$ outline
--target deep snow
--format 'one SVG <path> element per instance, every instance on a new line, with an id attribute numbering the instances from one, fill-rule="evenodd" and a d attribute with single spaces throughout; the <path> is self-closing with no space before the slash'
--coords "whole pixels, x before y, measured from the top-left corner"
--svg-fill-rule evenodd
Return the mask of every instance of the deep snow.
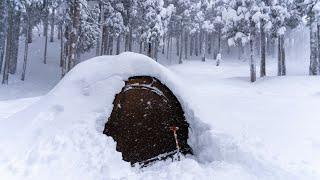
<path id="1" fill-rule="evenodd" d="M 248 83 L 248 67 L 247 63 L 231 62 L 223 62 L 221 67 L 216 67 L 214 62 L 188 62 L 182 65 L 171 66 L 169 70 L 144 57 L 131 54 L 122 54 L 121 57 L 99 57 L 80 64 L 47 95 L 40 98 L 0 102 L 0 155 L 0 177 L 4 179 L 224 179 L 291 179 L 320 179 L 320 159 L 317 154 L 320 150 L 320 139 L 317 131 L 320 127 L 316 113 L 320 103 L 320 79 L 316 77 L 299 76 L 306 72 L 293 70 L 288 77 L 267 77 L 253 84 Z M 188 120 L 191 124 L 190 144 L 195 151 L 195 156 L 189 156 L 179 162 L 159 162 L 145 169 L 133 168 L 121 159 L 121 154 L 115 151 L 115 144 L 112 139 L 102 134 L 103 126 L 112 108 L 112 95 L 121 90 L 124 80 L 131 75 L 146 75 L 154 75 L 167 84 L 178 97 L 187 113 Z M 292 62 L 287 67 L 295 67 L 306 68 Z M 267 68 L 274 69 L 275 64 L 271 63 Z M 274 71 L 269 71 L 268 75 L 275 75 Z"/>

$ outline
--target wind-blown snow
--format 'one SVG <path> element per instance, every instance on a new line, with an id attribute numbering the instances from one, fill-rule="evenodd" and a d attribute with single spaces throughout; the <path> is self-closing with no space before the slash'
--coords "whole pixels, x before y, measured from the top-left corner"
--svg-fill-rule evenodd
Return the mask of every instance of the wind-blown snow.
<path id="1" fill-rule="evenodd" d="M 132 76 L 145 75 L 156 77 L 166 84 L 177 96 L 182 103 L 192 129 L 190 129 L 190 142 L 194 147 L 196 155 L 200 157 L 207 148 L 196 148 L 205 146 L 204 142 L 211 138 L 205 135 L 207 127 L 200 122 L 196 121 L 192 112 L 184 101 L 182 90 L 178 87 L 179 82 L 171 72 L 147 57 L 131 53 L 125 53 L 119 56 L 98 57 L 82 63 L 72 70 L 50 93 L 28 108 L 8 119 L 0 128 L 1 155 L 0 164 L 2 177 L 12 178 L 51 179 L 96 179 L 130 177 L 139 177 L 134 169 L 127 163 L 121 160 L 121 154 L 115 151 L 115 141 L 101 133 L 112 110 L 114 97 L 122 88 L 126 79 Z M 197 161 L 193 158 L 188 161 Z M 85 174 L 79 172 L 86 172 Z"/>
<path id="2" fill-rule="evenodd" d="M 107 56 L 93 58 L 77 65 L 50 93 L 15 115 L 1 121 L 0 132 L 0 175 L 1 179 L 127 179 L 246 179 L 270 180 L 275 179 L 316 179 L 312 173 L 303 173 L 290 170 L 255 152 L 249 147 L 243 144 L 239 144 L 238 139 L 226 134 L 217 131 L 220 124 L 229 123 L 231 135 L 234 129 L 239 127 L 233 126 L 232 121 L 236 118 L 242 119 L 246 117 L 250 119 L 250 115 L 238 117 L 237 112 L 225 112 L 227 104 L 233 107 L 232 98 L 228 93 L 235 90 L 228 80 L 223 87 L 212 85 L 216 88 L 217 96 L 212 96 L 212 104 L 204 109 L 198 108 L 205 97 L 208 101 L 207 90 L 213 88 L 199 89 L 196 96 L 189 86 L 196 90 L 196 84 L 187 84 L 191 80 L 182 79 L 173 72 L 142 55 L 131 53 L 124 53 L 118 56 Z M 130 76 L 148 75 L 156 77 L 170 88 L 180 101 L 186 114 L 187 119 L 190 124 L 190 136 L 189 143 L 194 151 L 195 156 L 188 156 L 180 161 L 171 162 L 171 160 L 160 162 L 146 168 L 131 167 L 129 163 L 122 161 L 121 153 L 116 151 L 116 145 L 112 138 L 101 133 L 113 107 L 114 95 L 121 91 L 125 80 Z M 210 109 L 216 114 L 215 118 L 207 113 Z M 183 72 L 178 72 L 181 74 L 189 72 L 187 64 Z M 219 101 L 221 94 L 225 94 L 224 101 Z M 209 69 L 202 69 L 202 73 L 209 72 Z M 233 119 L 227 122 L 226 116 Z M 241 105 L 240 101 L 234 104 Z M 258 126 L 257 130 L 263 128 Z M 206 68 L 213 67 L 207 65 Z"/>

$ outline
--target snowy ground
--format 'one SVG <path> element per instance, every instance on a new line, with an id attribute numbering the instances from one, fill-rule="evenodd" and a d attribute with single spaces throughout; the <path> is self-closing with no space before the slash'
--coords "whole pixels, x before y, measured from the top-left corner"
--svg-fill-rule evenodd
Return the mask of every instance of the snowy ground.
<path id="1" fill-rule="evenodd" d="M 21 98 L 31 97 L 44 95 L 54 87 L 58 83 L 61 78 L 61 69 L 59 68 L 60 44 L 58 40 L 52 43 L 49 42 L 48 45 L 47 64 L 43 64 L 44 46 L 44 38 L 36 36 L 33 39 L 33 43 L 29 44 L 29 57 L 27 67 L 26 76 L 26 80 L 22 83 L 21 78 L 22 67 L 24 51 L 24 38 L 20 38 L 20 42 L 18 60 L 18 65 L 17 74 L 9 76 L 9 86 L 4 85 L 0 85 L 0 100 L 7 100 Z M 93 55 L 89 54 L 85 54 L 81 59 L 89 59 Z"/>
<path id="2" fill-rule="evenodd" d="M 261 157 L 280 166 L 288 171 L 302 173 L 301 179 L 320 179 L 320 157 L 317 155 L 320 150 L 320 139 L 319 132 L 320 124 L 317 117 L 317 110 L 320 104 L 320 81 L 319 77 L 312 77 L 304 76 L 306 67 L 299 69 L 292 68 L 289 72 L 290 76 L 284 77 L 270 77 L 264 78 L 253 84 L 248 83 L 248 77 L 246 76 L 247 68 L 246 64 L 232 63 L 225 64 L 218 68 L 210 63 L 191 62 L 183 65 L 175 66 L 171 68 L 184 78 L 185 83 L 192 84 L 192 88 L 188 89 L 190 97 L 197 107 L 197 111 L 200 115 L 202 120 L 211 125 L 214 130 L 231 135 L 242 146 L 257 157 Z M 292 62 L 289 66 L 296 67 L 303 64 L 296 62 Z M 269 75 L 276 75 L 275 71 L 268 71 Z M 304 173 L 311 175 L 311 177 L 303 176 Z"/>
<path id="3" fill-rule="evenodd" d="M 320 78 L 306 76 L 308 64 L 301 61 L 288 61 L 288 77 L 275 77 L 276 62 L 268 62 L 268 78 L 259 79 L 255 84 L 248 83 L 248 66 L 246 62 L 232 61 L 223 62 L 221 67 L 216 67 L 212 60 L 205 63 L 197 61 L 189 61 L 181 65 L 176 65 L 169 67 L 178 77 L 179 82 L 184 84 L 184 88 L 186 100 L 190 103 L 194 110 L 195 115 L 203 122 L 209 125 L 211 139 L 205 148 L 209 159 L 199 158 L 187 158 L 180 162 L 169 163 L 171 162 L 159 163 L 144 170 L 131 168 L 125 164 L 108 164 L 97 170 L 87 169 L 89 175 L 84 175 L 72 168 L 65 170 L 61 176 L 70 179 L 91 177 L 97 179 L 109 178 L 138 179 L 223 179 L 269 179 L 287 179 L 312 180 L 320 179 L 320 137 L 318 132 L 320 128 L 320 123 L 317 117 L 317 111 L 320 106 Z M 59 80 L 59 76 L 55 76 L 58 70 L 54 65 L 57 61 L 49 59 L 49 65 L 40 65 L 29 71 L 30 81 L 23 83 L 17 82 L 10 86 L 0 88 L 0 121 L 3 125 L 10 124 L 9 120 L 14 118 L 18 112 L 27 111 L 28 107 L 35 106 L 41 97 L 27 98 L 34 96 L 45 95 Z M 63 147 L 58 146 L 43 148 L 51 152 L 39 151 L 38 153 L 48 158 L 39 160 L 31 155 L 35 152 L 27 151 L 28 157 L 24 163 L 10 157 L 0 157 L 0 177 L 16 179 L 28 178 L 50 179 L 55 172 L 43 172 L 37 161 L 44 163 L 56 163 L 57 157 L 51 155 L 54 150 L 58 150 Z M 58 114 L 69 109 L 64 109 L 59 106 L 53 106 L 54 113 Z M 19 148 L 20 144 L 13 138 L 10 146 Z M 0 144 L 0 153 L 11 155 L 13 154 L 2 149 L 4 144 Z M 28 123 L 28 116 L 21 121 L 22 126 Z M 88 164 L 97 162 L 97 160 L 90 160 L 86 159 Z M 80 170 L 88 166 L 78 164 Z M 61 162 L 68 169 L 68 162 Z M 97 175 L 98 172 L 107 174 L 105 176 Z M 111 158 L 111 162 L 118 163 L 118 161 Z M 44 72 L 48 73 L 47 77 L 42 76 Z M 61 140 L 55 139 L 58 145 Z M 93 157 L 97 152 L 91 152 Z M 12 100 L 15 98 L 26 98 L 22 99 Z M 43 134 L 37 131 L 38 136 Z M 91 154 L 83 156 L 88 158 Z M 36 142 L 39 137 L 34 137 Z M 108 163 L 101 160 L 100 163 Z"/>

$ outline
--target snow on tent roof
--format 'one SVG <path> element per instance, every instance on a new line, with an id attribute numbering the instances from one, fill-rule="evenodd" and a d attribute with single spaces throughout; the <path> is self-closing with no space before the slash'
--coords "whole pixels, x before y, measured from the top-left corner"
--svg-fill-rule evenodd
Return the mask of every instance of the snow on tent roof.
<path id="1" fill-rule="evenodd" d="M 279 167 L 272 164 L 270 160 L 262 159 L 256 156 L 246 148 L 234 141 L 232 137 L 215 131 L 200 120 L 194 112 L 198 109 L 192 102 L 191 94 L 185 91 L 191 84 L 184 84 L 182 79 L 178 78 L 171 71 L 145 56 L 132 53 L 124 53 L 117 56 L 106 56 L 93 58 L 77 65 L 74 69 L 69 72 L 53 90 L 32 105 L 7 119 L 0 122 L 0 179 L 20 180 L 65 179 L 94 179 L 98 180 L 113 179 L 206 179 L 214 178 L 219 179 L 258 179 L 303 179 L 292 175 Z M 188 156 L 178 161 L 173 162 L 169 160 L 156 163 L 149 167 L 141 169 L 131 167 L 130 163 L 123 161 L 121 153 L 116 151 L 116 143 L 112 138 L 103 134 L 104 126 L 113 108 L 114 95 L 120 92 L 128 78 L 134 76 L 149 76 L 157 78 L 167 86 L 174 94 L 181 104 L 187 120 L 190 125 L 188 143 L 192 149 L 194 156 Z"/>
<path id="2" fill-rule="evenodd" d="M 136 174 L 129 163 L 122 161 L 121 153 L 116 151 L 116 144 L 113 140 L 102 133 L 106 122 L 111 113 L 115 96 L 124 86 L 127 79 L 134 76 L 149 76 L 157 78 L 167 86 L 179 100 L 185 113 L 186 118 L 190 126 L 188 143 L 193 149 L 196 156 L 206 149 L 203 144 L 206 140 L 207 126 L 194 118 L 194 113 L 185 101 L 181 80 L 170 71 L 146 56 L 133 53 L 124 53 L 117 56 L 103 56 L 94 58 L 79 64 L 67 74 L 51 92 L 29 107 L 8 120 L 5 125 L 0 127 L 0 152 L 5 158 L 0 158 L 0 162 L 5 162 L 7 169 L 3 172 L 9 172 L 23 176 L 48 179 L 48 173 L 55 179 L 63 179 L 68 175 L 72 179 L 76 177 L 87 179 L 94 177 L 120 177 L 130 174 Z M 11 177 L 10 173 L 5 173 L 4 177 Z M 15 143 L 9 142 L 11 138 L 15 139 Z M 81 175 L 75 172 L 89 172 Z"/>

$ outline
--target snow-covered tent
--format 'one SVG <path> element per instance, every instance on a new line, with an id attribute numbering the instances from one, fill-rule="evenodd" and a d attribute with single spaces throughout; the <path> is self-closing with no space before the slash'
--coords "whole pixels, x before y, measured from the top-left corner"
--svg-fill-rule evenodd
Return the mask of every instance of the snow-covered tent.
<path id="1" fill-rule="evenodd" d="M 170 89 L 180 103 L 189 126 L 188 143 L 192 149 L 196 159 L 190 162 L 213 160 L 214 155 L 207 156 L 208 148 L 215 145 L 205 146 L 211 137 L 208 126 L 197 120 L 186 99 L 181 80 L 171 71 L 146 56 L 133 53 L 124 53 L 117 56 L 103 56 L 94 58 L 79 64 L 67 74 L 53 90 L 32 105 L 11 117 L 0 128 L 0 163 L 6 165 L 0 171 L 1 176 L 5 179 L 12 179 L 11 175 L 19 178 L 24 177 L 34 177 L 47 179 L 49 174 L 53 179 L 96 179 L 128 177 L 130 175 L 137 176 L 136 172 L 132 170 L 130 164 L 122 160 L 122 154 L 116 151 L 116 142 L 110 137 L 103 134 L 106 122 L 113 109 L 113 103 L 116 94 L 120 93 L 126 82 L 130 77 L 145 76 L 156 78 Z M 75 172 L 88 172 L 85 174 L 80 174 Z M 10 142 L 13 138 L 15 143 Z M 214 154 L 214 150 L 209 150 Z"/>
<path id="2" fill-rule="evenodd" d="M 188 131 L 189 125 L 185 118 L 181 105 L 171 90 L 157 79 L 149 76 L 136 76 L 134 77 L 130 77 L 120 93 L 116 95 L 113 104 L 114 105 L 113 110 L 106 124 L 104 133 L 112 137 L 117 143 L 117 150 L 121 152 L 123 159 L 132 163 L 139 162 L 145 164 L 157 160 L 172 156 L 177 153 L 190 154 L 192 151 L 187 142 L 188 138 Z"/>
<path id="3" fill-rule="evenodd" d="M 144 179 L 224 179 L 260 179 L 264 180 L 305 179 L 293 176 L 267 159 L 256 156 L 255 152 L 250 151 L 250 147 L 240 144 L 228 135 L 215 131 L 213 127 L 206 124 L 203 119 L 197 118 L 201 110 L 193 101 L 192 92 L 188 88 L 193 84 L 186 84 L 181 77 L 177 76 L 171 71 L 145 56 L 132 53 L 124 53 L 117 56 L 104 56 L 91 59 L 79 64 L 63 78 L 61 82 L 50 92 L 23 110 L 8 118 L 0 120 L 0 179 L 20 180 L 57 179 L 79 179 L 83 180 L 94 179 L 98 180 L 121 179 L 139 180 Z M 102 133 L 114 107 L 113 103 L 116 94 L 120 93 L 130 77 L 147 76 L 156 78 L 170 89 L 179 102 L 184 113 L 185 118 L 189 125 L 188 144 L 192 149 L 193 155 L 182 156 L 180 161 L 167 160 L 158 162 L 143 169 L 132 167 L 130 163 L 123 161 L 122 154 L 116 150 L 116 143 L 113 138 Z M 220 116 L 212 117 L 212 122 Z"/>

